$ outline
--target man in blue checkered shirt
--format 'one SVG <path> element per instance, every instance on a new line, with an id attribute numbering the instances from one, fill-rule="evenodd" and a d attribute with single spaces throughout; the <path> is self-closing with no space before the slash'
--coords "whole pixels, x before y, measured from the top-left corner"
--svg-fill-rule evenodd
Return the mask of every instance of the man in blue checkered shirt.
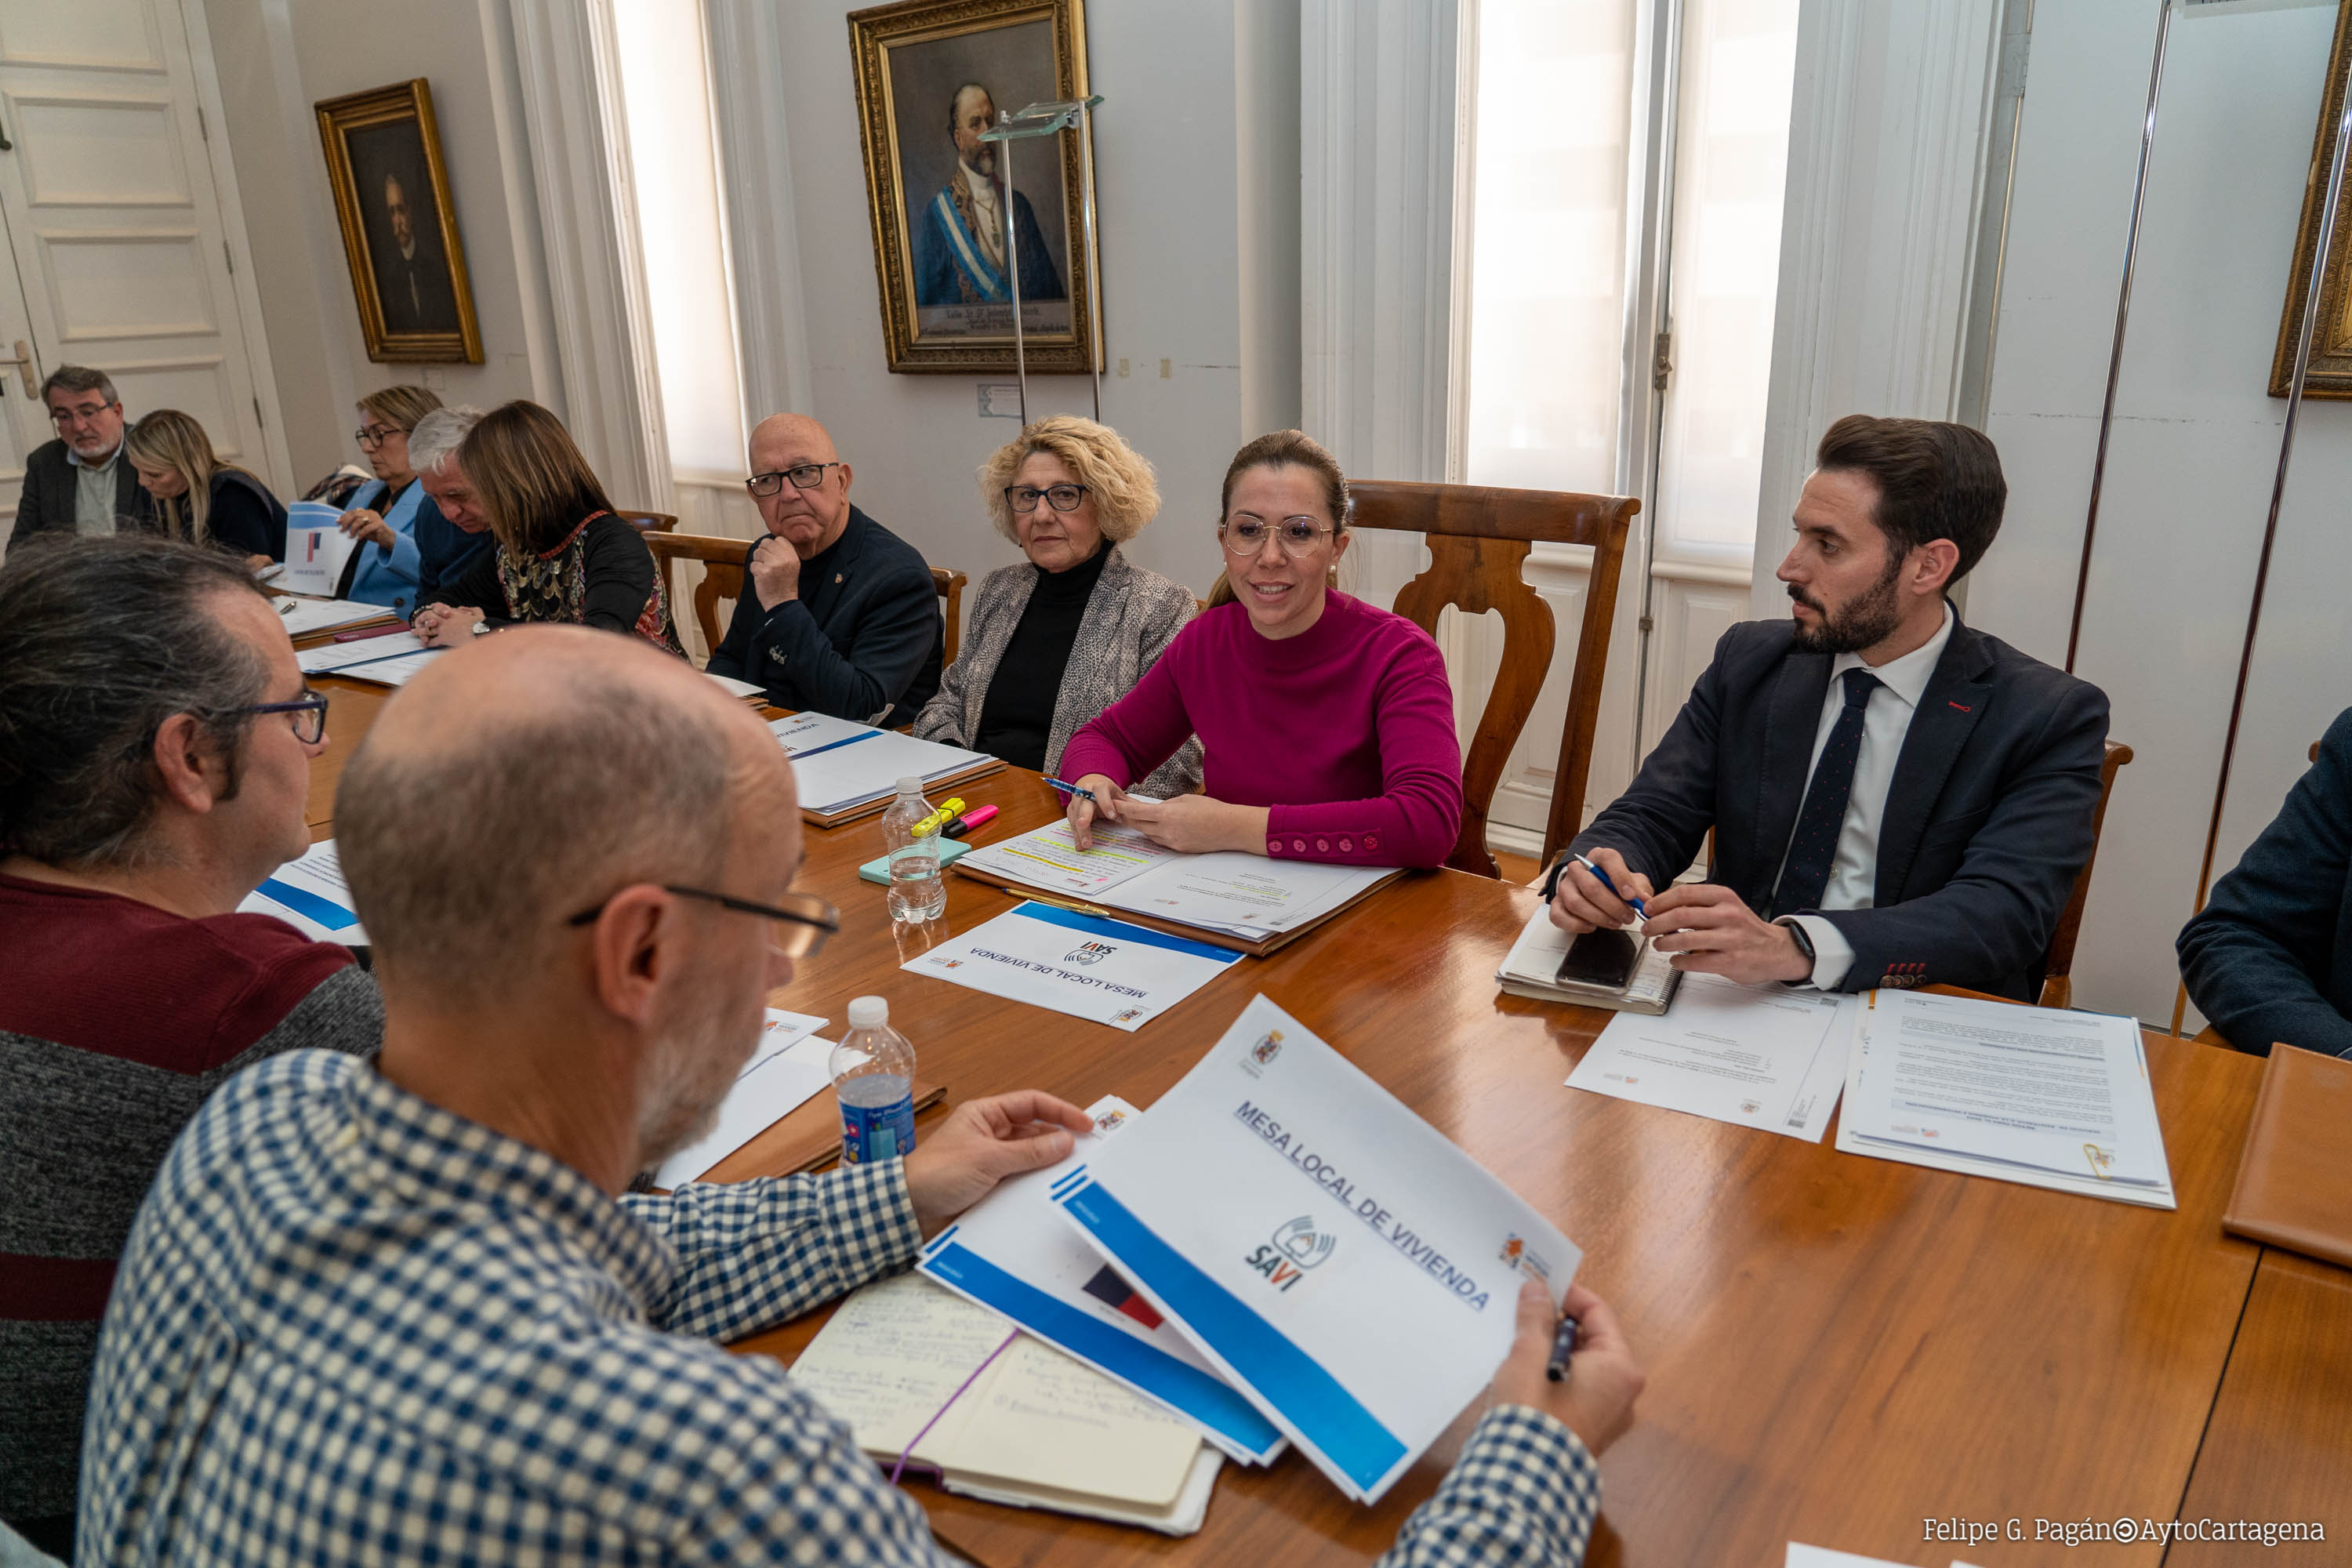
<path id="1" fill-rule="evenodd" d="M 964 1104 L 904 1161 L 741 1185 L 688 1184 L 671 1197 L 620 1195 L 631 1179 L 703 1131 L 761 1032 L 764 997 L 832 930 L 830 907 L 791 888 L 802 847 L 789 767 L 759 721 L 680 662 L 606 633 L 548 626 L 511 631 L 446 656 L 393 700 L 341 779 L 338 846 L 375 953 L 387 1018 L 380 1058 L 293 1052 L 236 1077 L 175 1144 L 136 1223 L 103 1326 L 87 1429 L 78 1546 L 82 1562 L 940 1563 L 923 1513 L 773 1362 L 718 1348 L 909 1264 L 922 1237 L 1007 1177 L 1061 1159 L 1085 1117 L 1061 1100 L 1028 1091 Z M 1577 1293 L 1585 1334 L 1571 1380 L 1543 1381 L 1552 1315 L 1531 1288 L 1516 1345 L 1455 1469 L 1401 1532 L 1395 1563 L 1574 1564 L 1599 1502 L 1593 1453 L 1626 1426 L 1641 1378 L 1605 1306 Z"/>

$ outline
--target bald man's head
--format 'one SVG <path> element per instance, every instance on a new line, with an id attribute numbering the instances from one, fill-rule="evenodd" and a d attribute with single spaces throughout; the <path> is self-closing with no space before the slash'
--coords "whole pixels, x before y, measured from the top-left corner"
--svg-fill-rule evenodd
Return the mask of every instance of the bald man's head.
<path id="1" fill-rule="evenodd" d="M 754 495 L 768 531 L 789 542 L 803 561 L 837 542 L 847 524 L 852 468 L 841 459 L 829 433 L 814 418 L 783 412 L 762 419 L 750 436 L 749 455 L 751 476 L 791 475 L 797 469 L 803 479 L 815 473 L 815 482 L 805 489 L 787 477 L 772 495 Z"/>
<path id="2" fill-rule="evenodd" d="M 384 979 L 449 1004 L 484 1001 L 543 978 L 567 936 L 566 920 L 637 882 L 724 888 L 730 866 L 764 868 L 787 883 L 800 847 L 789 766 L 758 719 L 683 663 L 633 640 L 575 626 L 520 627 L 445 655 L 394 698 L 342 773 L 336 802 L 338 849 Z"/>

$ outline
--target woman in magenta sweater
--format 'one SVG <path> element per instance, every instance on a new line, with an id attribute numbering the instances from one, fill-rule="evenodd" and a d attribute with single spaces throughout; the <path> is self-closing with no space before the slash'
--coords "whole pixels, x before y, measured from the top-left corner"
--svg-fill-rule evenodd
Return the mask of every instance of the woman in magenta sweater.
<path id="1" fill-rule="evenodd" d="M 1237 453 L 1224 479 L 1220 531 L 1227 567 L 1204 613 L 1187 625 L 1134 689 L 1072 737 L 1063 755 L 1063 774 L 1094 795 L 1072 796 L 1068 818 L 1082 848 L 1097 815 L 1180 851 L 1238 850 L 1281 858 L 1368 866 L 1436 867 L 1454 848 L 1463 802 L 1450 684 L 1433 640 L 1410 621 L 1335 591 L 1329 577 L 1349 543 L 1348 483 L 1331 454 L 1297 431 L 1262 436 Z M 1149 774 L 1195 733 L 1205 748 L 1204 794 L 1153 802 L 1126 795 L 1126 785 Z"/>

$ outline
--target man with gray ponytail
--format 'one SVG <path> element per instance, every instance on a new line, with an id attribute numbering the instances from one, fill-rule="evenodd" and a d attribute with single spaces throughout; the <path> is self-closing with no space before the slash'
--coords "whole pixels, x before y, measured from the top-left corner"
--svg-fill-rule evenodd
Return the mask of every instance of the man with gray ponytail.
<path id="1" fill-rule="evenodd" d="M 310 762 L 324 742 L 325 700 L 308 691 L 282 623 L 236 557 L 138 534 L 19 544 L 0 564 L 0 1517 L 38 1546 L 69 1559 L 85 1397 L 103 1310 L 134 1214 L 173 1139 L 216 1086 L 247 1064 L 298 1046 L 372 1051 L 382 1039 L 382 1003 L 348 949 L 309 940 L 273 919 L 234 911 L 268 874 L 307 848 Z"/>
<path id="2" fill-rule="evenodd" d="M 421 559 L 416 605 L 436 603 L 447 586 L 493 542 L 476 489 L 458 461 L 457 451 L 484 411 L 472 405 L 435 409 L 421 417 L 407 437 L 409 463 L 432 506 L 420 511 L 413 532 Z"/>

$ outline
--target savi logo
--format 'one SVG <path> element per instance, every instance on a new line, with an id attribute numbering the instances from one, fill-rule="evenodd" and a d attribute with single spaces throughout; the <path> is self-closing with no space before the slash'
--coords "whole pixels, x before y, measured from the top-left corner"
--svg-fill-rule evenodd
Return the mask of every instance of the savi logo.
<path id="1" fill-rule="evenodd" d="M 1337 1237 L 1329 1232 L 1318 1232 L 1310 1216 L 1300 1215 L 1276 1227 L 1270 1243 L 1258 1246 L 1244 1258 L 1245 1265 L 1263 1275 L 1276 1290 L 1287 1292 L 1305 1273 L 1326 1260 L 1336 1247 Z"/>
<path id="2" fill-rule="evenodd" d="M 1066 954 L 1065 962 L 1081 966 L 1090 966 L 1111 955 L 1118 950 L 1115 944 L 1099 942 L 1089 942 L 1082 944 Z"/>

